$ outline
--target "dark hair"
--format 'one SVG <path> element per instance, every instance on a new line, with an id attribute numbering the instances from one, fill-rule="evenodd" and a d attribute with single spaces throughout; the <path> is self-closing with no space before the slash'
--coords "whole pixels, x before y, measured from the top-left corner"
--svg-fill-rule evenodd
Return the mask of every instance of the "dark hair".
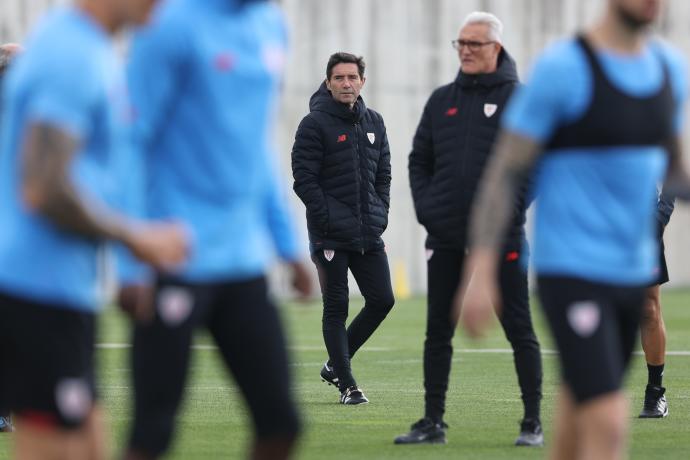
<path id="1" fill-rule="evenodd" d="M 360 56 L 355 56 L 354 54 L 343 52 L 337 52 L 330 56 L 327 66 L 326 72 L 327 76 L 327 80 L 330 80 L 332 73 L 333 68 L 337 65 L 343 63 L 350 63 L 357 64 L 360 78 L 364 78 L 365 66 L 364 58 Z"/>

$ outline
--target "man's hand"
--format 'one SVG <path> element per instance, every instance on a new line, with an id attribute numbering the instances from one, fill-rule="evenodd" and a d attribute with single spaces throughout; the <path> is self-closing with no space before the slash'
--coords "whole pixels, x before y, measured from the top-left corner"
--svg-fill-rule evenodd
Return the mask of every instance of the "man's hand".
<path id="1" fill-rule="evenodd" d="M 291 262 L 290 265 L 292 272 L 292 286 L 299 294 L 298 298 L 302 301 L 308 300 L 313 295 L 313 283 L 312 278 L 305 266 L 302 262 L 297 261 L 295 262 Z"/>
<path id="2" fill-rule="evenodd" d="M 189 253 L 188 240 L 185 230 L 179 223 L 148 223 L 139 225 L 132 229 L 124 240 L 124 244 L 128 247 L 137 258 L 159 270 L 171 270 L 185 261 Z"/>
<path id="3" fill-rule="evenodd" d="M 459 319 L 470 337 L 474 338 L 481 337 L 493 320 L 494 310 L 500 315 L 500 292 L 497 283 L 497 275 L 496 264 L 497 256 L 493 251 L 478 249 L 470 254 L 466 261 L 460 286 L 454 300 L 451 319 L 456 325 Z"/>
<path id="4" fill-rule="evenodd" d="M 122 286 L 119 290 L 117 299 L 119 307 L 136 322 L 141 323 L 146 323 L 152 321 L 154 314 L 154 286 L 147 284 L 135 284 L 131 285 Z"/>

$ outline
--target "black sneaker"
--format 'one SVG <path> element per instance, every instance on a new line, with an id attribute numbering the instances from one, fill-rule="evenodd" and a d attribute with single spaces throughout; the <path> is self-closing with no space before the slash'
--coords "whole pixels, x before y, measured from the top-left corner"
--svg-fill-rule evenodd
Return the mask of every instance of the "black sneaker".
<path id="1" fill-rule="evenodd" d="M 338 384 L 339 380 L 333 368 L 329 366 L 327 361 L 322 368 L 320 374 L 322 381 L 334 386 L 338 389 Z"/>
<path id="2" fill-rule="evenodd" d="M 446 429 L 449 427 L 443 422 L 435 422 L 426 417 L 411 425 L 410 432 L 395 438 L 394 444 L 418 444 L 422 443 L 433 444 L 446 444 Z"/>
<path id="3" fill-rule="evenodd" d="M 7 416 L 0 416 L 0 432 L 5 433 L 13 432 L 15 430 L 11 421 L 11 417 L 9 415 Z"/>
<path id="4" fill-rule="evenodd" d="M 341 393 L 340 402 L 345 405 L 354 405 L 365 404 L 369 402 L 369 401 L 361 390 L 356 386 L 349 387 Z"/>
<path id="5" fill-rule="evenodd" d="M 520 423 L 520 433 L 515 442 L 516 446 L 542 447 L 544 444 L 544 437 L 540 421 L 537 419 L 528 418 L 522 420 Z"/>
<path id="6" fill-rule="evenodd" d="M 667 402 L 665 396 L 665 388 L 660 386 L 652 385 L 648 384 L 645 391 L 645 397 L 642 411 L 639 415 L 639 418 L 662 418 L 668 416 L 669 411 Z"/>

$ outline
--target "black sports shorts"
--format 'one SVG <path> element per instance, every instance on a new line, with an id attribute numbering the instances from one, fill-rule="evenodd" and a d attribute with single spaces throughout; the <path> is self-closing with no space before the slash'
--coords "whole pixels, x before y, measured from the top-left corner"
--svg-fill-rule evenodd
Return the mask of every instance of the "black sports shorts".
<path id="1" fill-rule="evenodd" d="M 50 305 L 41 304 L 6 293 L 0 293 L 0 336 L 2 340 L 0 347 L 0 409 L 12 411 L 27 422 L 55 428 L 79 428 L 91 412 L 95 398 L 94 367 L 93 363 L 95 326 L 95 315 L 58 304 Z"/>
<path id="2" fill-rule="evenodd" d="M 558 348 L 563 380 L 568 386 L 579 404 L 594 398 L 620 389 L 639 331 L 640 317 L 645 297 L 645 286 L 618 286 L 592 282 L 572 277 L 538 276 L 539 297 Z"/>
<path id="3" fill-rule="evenodd" d="M 665 257 L 665 247 L 664 242 L 662 237 L 659 242 L 659 260 L 658 265 L 655 269 L 655 273 L 656 279 L 652 285 L 661 285 L 666 283 L 669 281 L 669 277 L 667 265 Z"/>

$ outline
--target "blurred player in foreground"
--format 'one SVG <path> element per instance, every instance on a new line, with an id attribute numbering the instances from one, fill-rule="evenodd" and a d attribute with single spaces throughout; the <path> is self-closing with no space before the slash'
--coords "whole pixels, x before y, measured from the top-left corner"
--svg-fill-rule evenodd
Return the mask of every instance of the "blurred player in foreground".
<path id="1" fill-rule="evenodd" d="M 106 457 L 102 419 L 96 401 L 93 357 L 96 311 L 103 301 L 98 294 L 97 255 L 102 242 L 119 241 L 141 259 L 165 270 L 183 261 L 187 248 L 183 229 L 175 224 L 146 224 L 130 220 L 112 210 L 119 201 L 118 166 L 129 151 L 128 115 L 124 76 L 110 37 L 125 25 L 146 21 L 152 0 L 80 0 L 72 7 L 56 10 L 43 20 L 27 43 L 27 49 L 12 67 L 6 78 L 0 157 L 0 335 L 4 338 L 0 354 L 0 406 L 14 412 L 17 426 L 15 456 L 22 459 L 97 459 Z"/>
<path id="2" fill-rule="evenodd" d="M 639 329 L 646 288 L 653 280 L 658 252 L 655 221 L 656 185 L 665 178 L 669 193 L 688 198 L 688 179 L 681 162 L 680 135 L 686 84 L 684 64 L 675 50 L 647 36 L 648 27 L 659 15 L 661 0 L 609 0 L 605 16 L 593 27 L 573 39 L 561 41 L 544 52 L 535 65 L 529 83 L 516 94 L 507 111 L 504 126 L 474 212 L 472 226 L 472 251 L 456 306 L 464 305 L 463 322 L 470 333 L 479 333 L 491 316 L 491 303 L 498 300 L 496 270 L 501 239 L 509 217 L 509 199 L 538 162 L 536 178 L 537 209 L 533 261 L 538 278 L 539 296 L 559 351 L 562 379 L 551 458 L 617 459 L 625 456 L 627 428 L 627 401 L 621 387 Z"/>
<path id="3" fill-rule="evenodd" d="M 181 220 L 187 224 L 191 238 L 190 260 L 173 274 L 156 273 L 150 280 L 131 278 L 122 290 L 121 304 L 136 317 L 132 357 L 135 392 L 135 412 L 126 459 L 158 458 L 169 449 L 187 375 L 193 331 L 204 326 L 214 339 L 250 410 L 255 438 L 250 446 L 250 459 L 281 459 L 289 457 L 301 427 L 291 393 L 285 340 L 276 308 L 268 295 L 265 275 L 275 250 L 289 265 L 299 294 L 305 296 L 311 293 L 311 281 L 301 261 L 271 143 L 273 120 L 286 52 L 285 24 L 279 8 L 270 2 L 229 0 L 169 0 L 156 9 L 151 25 L 138 31 L 132 43 L 129 76 L 136 116 L 137 136 L 146 163 L 144 213 L 157 218 Z M 149 318 L 145 310 L 151 296 L 154 308 Z"/>

